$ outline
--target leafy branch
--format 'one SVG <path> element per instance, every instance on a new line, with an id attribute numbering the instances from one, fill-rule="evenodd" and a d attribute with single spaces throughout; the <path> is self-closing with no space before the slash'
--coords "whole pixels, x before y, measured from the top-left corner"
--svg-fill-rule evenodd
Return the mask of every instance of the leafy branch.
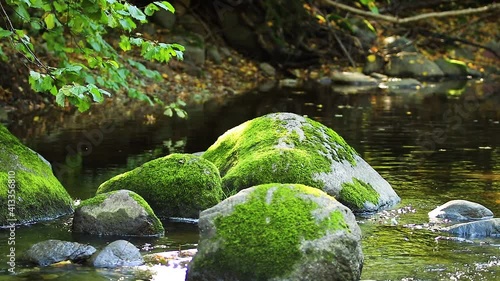
<path id="1" fill-rule="evenodd" d="M 174 13 L 174 7 L 166 1 L 158 1 L 150 3 L 142 10 L 126 1 L 120 0 L 78 0 L 70 2 L 63 0 L 52 1 L 44 0 L 6 0 L 13 11 L 10 15 L 0 1 L 1 15 L 6 23 L 4 27 L 0 27 L 0 59 L 7 61 L 8 59 L 3 50 L 9 47 L 23 55 L 26 63 L 30 64 L 29 82 L 33 90 L 53 94 L 58 105 L 64 106 L 68 103 L 75 106 L 81 111 L 87 110 L 93 102 L 102 102 L 104 97 L 120 91 L 127 92 L 130 97 L 154 103 L 147 93 L 141 91 L 147 79 L 162 80 L 161 76 L 157 71 L 149 69 L 141 63 L 131 59 L 123 59 L 120 52 L 128 52 L 138 48 L 143 59 L 164 63 L 173 58 L 182 60 L 184 47 L 178 44 L 168 44 L 144 39 L 138 34 L 132 33 L 139 25 L 147 22 L 147 17 L 161 9 Z M 58 60 L 56 66 L 48 66 L 37 56 L 31 37 L 40 35 L 44 42 L 37 45 L 37 52 L 45 51 Z M 120 33 L 118 46 L 114 47 L 114 42 L 105 40 L 114 36 L 108 34 L 109 30 L 116 30 Z M 1 44 L 6 38 L 11 45 Z"/>

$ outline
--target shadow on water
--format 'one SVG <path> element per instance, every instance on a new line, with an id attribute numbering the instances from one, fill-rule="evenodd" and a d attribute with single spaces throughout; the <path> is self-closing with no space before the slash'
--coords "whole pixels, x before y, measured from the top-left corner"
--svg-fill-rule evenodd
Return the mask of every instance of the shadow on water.
<path id="1" fill-rule="evenodd" d="M 500 214 L 500 98 L 498 83 L 483 83 L 469 82 L 463 89 L 455 82 L 452 86 L 440 84 L 417 91 L 387 92 L 370 89 L 346 95 L 346 88 L 308 87 L 301 89 L 275 89 L 265 92 L 256 91 L 222 100 L 214 100 L 188 108 L 189 120 L 170 119 L 160 115 L 152 117 L 145 113 L 123 115 L 121 109 L 102 108 L 93 113 L 71 117 L 38 115 L 33 126 L 33 116 L 10 125 L 8 129 L 52 163 L 55 172 L 73 198 L 85 199 L 93 196 L 99 184 L 117 174 L 134 168 L 149 160 L 175 152 L 196 152 L 205 150 L 226 130 L 252 118 L 272 112 L 286 111 L 308 116 L 334 129 L 395 188 L 402 200 L 390 220 L 367 218 L 358 218 L 363 232 L 363 248 L 365 259 L 362 279 L 385 280 L 494 280 L 500 273 L 500 239 L 491 239 L 462 242 L 435 239 L 442 234 L 414 227 L 428 222 L 427 212 L 451 199 L 466 199 L 478 202 L 491 209 L 496 215 Z M 116 237 L 77 236 L 70 232 L 70 219 L 66 218 L 57 221 L 18 228 L 16 234 L 16 251 L 20 253 L 32 244 L 47 239 L 59 239 L 83 242 L 101 247 Z M 164 238 L 126 238 L 141 248 L 153 247 L 152 252 L 195 247 L 198 238 L 196 226 L 165 222 L 168 232 Z M 76 267 L 74 271 L 48 272 L 56 280 L 107 280 L 121 275 L 131 279 L 130 273 L 105 271 Z M 6 241 L 8 233 L 0 229 L 0 240 Z M 2 254 L 0 272 L 5 272 L 5 258 Z M 7 252 L 7 244 L 0 244 L 0 252 Z"/>

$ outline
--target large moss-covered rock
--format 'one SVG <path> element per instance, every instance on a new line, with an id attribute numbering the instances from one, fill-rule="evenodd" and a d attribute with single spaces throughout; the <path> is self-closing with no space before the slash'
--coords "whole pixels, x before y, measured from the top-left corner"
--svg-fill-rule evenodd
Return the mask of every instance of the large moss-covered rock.
<path id="1" fill-rule="evenodd" d="M 200 240 L 197 253 L 189 265 L 187 277 L 187 281 L 212 280 L 238 281 L 251 280 L 293 280 L 340 281 L 359 280 L 363 263 L 360 239 L 361 233 L 352 212 L 332 197 L 318 189 L 298 184 L 266 184 L 243 190 L 213 207 L 201 213 L 199 222 Z"/>
<path id="2" fill-rule="evenodd" d="M 105 182 L 98 187 L 97 194 L 122 189 L 127 189 L 135 192 L 144 198 L 158 216 L 175 217 L 187 217 L 196 218 L 199 216 L 199 212 L 216 204 L 222 200 L 223 194 L 221 186 L 221 180 L 218 169 L 210 162 L 197 156 L 186 154 L 171 154 L 171 155 L 150 161 L 135 169 L 116 176 Z"/>
<path id="3" fill-rule="evenodd" d="M 385 66 L 385 74 L 395 77 L 411 77 L 430 78 L 443 77 L 444 74 L 437 64 L 427 58 L 423 55 L 418 53 L 410 53 L 402 52 L 395 55 L 391 55 L 388 59 L 388 62 Z"/>
<path id="4" fill-rule="evenodd" d="M 164 229 L 162 224 L 146 201 L 141 196 L 134 192 L 127 190 L 120 190 L 101 194 L 84 201 L 76 208 L 73 221 L 73 231 L 91 234 L 102 235 L 150 236 L 164 235 Z"/>
<path id="5" fill-rule="evenodd" d="M 25 146 L 2 125 L 0 125 L 0 207 L 0 226 L 11 226 L 15 224 L 29 223 L 44 220 L 50 219 L 73 212 L 72 203 L 72 199 L 65 189 L 53 174 L 50 164 L 38 154 L 29 148 Z"/>
<path id="6" fill-rule="evenodd" d="M 389 207 L 401 200 L 390 185 L 345 142 L 343 138 L 329 128 L 319 123 L 292 113 L 274 113 L 250 120 L 228 131 L 223 135 L 204 153 L 202 157 L 212 162 L 219 168 L 222 178 L 223 187 L 229 192 L 233 192 L 256 185 L 268 183 L 298 183 L 318 188 L 333 196 L 353 210 L 359 212 L 370 212 Z"/>

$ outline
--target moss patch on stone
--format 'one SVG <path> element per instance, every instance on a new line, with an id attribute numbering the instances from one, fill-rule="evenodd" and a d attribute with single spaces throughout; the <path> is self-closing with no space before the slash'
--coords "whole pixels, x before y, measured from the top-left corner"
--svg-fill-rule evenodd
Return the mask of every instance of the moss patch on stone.
<path id="1" fill-rule="evenodd" d="M 26 223 L 49 219 L 71 213 L 73 210 L 71 197 L 53 174 L 50 166 L 46 163 L 33 151 L 24 145 L 3 126 L 0 124 L 0 165 L 2 168 L 0 172 L 0 201 L 5 202 L 4 207 L 0 209 L 0 226 L 8 224 L 7 219 L 12 218 L 17 219 L 17 223 Z M 9 179 L 9 171 L 16 173 L 10 178 L 15 180 L 15 201 L 14 217 L 10 216 L 7 206 L 9 191 L 8 181 Z"/>
<path id="2" fill-rule="evenodd" d="M 219 263 L 225 266 L 220 268 L 221 272 L 229 269 L 243 280 L 267 280 L 279 276 L 286 276 L 303 254 L 299 248 L 302 240 L 313 240 L 322 237 L 329 231 L 335 231 L 348 228 L 341 212 L 337 210 L 332 212 L 328 217 L 318 222 L 311 213 L 319 206 L 312 200 L 299 196 L 305 194 L 317 196 L 323 192 L 310 187 L 298 184 L 291 185 L 268 184 L 257 187 L 249 196 L 246 202 L 236 206 L 230 216 L 221 216 L 215 219 L 217 237 L 223 245 L 222 250 L 209 257 L 201 267 L 209 267 L 218 269 Z"/>
<path id="3" fill-rule="evenodd" d="M 282 183 L 299 183 L 322 189 L 325 185 L 324 181 L 312 179 L 314 175 L 322 172 L 326 173 L 331 171 L 332 161 L 340 161 L 345 160 L 355 166 L 354 156 L 358 154 L 346 143 L 344 139 L 332 130 L 317 122 L 310 119 L 304 119 L 298 116 L 290 120 L 280 119 L 272 115 L 267 115 L 246 122 L 228 131 L 222 136 L 201 156 L 214 163 L 220 170 L 224 187 L 229 192 L 237 191 L 254 185 L 277 182 Z"/>
<path id="4" fill-rule="evenodd" d="M 112 192 L 102 193 L 104 194 L 99 194 L 91 198 L 81 201 L 79 205 L 75 208 L 78 209 L 87 206 L 96 206 L 102 204 L 105 200 L 107 198 L 112 194 L 118 191 L 110 191 Z"/>
<path id="5" fill-rule="evenodd" d="M 377 206 L 380 196 L 378 193 L 370 184 L 356 178 L 353 178 L 353 182 L 347 182 L 342 184 L 342 189 L 340 192 L 338 199 L 349 207 L 355 207 L 359 209 L 363 209 L 365 202 L 370 202 Z M 355 205 L 353 206 L 349 206 L 350 205 Z"/>
<path id="6" fill-rule="evenodd" d="M 221 185 L 221 180 L 218 169 L 210 162 L 197 156 L 186 154 L 174 154 L 150 161 L 135 169 L 112 178 L 98 187 L 97 194 L 122 189 L 134 191 L 146 200 L 157 215 L 171 217 L 171 216 L 198 217 L 199 211 L 213 206 L 222 200 L 223 196 Z"/>
<path id="7" fill-rule="evenodd" d="M 153 228 L 155 232 L 163 232 L 165 231 L 163 226 L 159 219 L 154 212 L 150 206 L 141 196 L 134 192 L 130 192 L 129 194 L 139 205 L 143 207 L 148 215 L 149 216 L 153 219 Z"/>

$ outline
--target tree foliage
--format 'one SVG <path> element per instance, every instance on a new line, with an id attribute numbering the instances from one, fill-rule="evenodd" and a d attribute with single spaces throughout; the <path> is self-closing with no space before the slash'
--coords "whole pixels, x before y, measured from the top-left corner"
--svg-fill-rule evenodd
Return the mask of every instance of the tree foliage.
<path id="1" fill-rule="evenodd" d="M 87 110 L 93 102 L 102 102 L 104 97 L 123 90 L 131 97 L 154 104 L 160 100 L 142 91 L 147 80 L 161 80 L 162 76 L 156 71 L 149 69 L 141 62 L 121 54 L 136 50 L 145 59 L 150 61 L 167 62 L 172 58 L 182 59 L 184 47 L 178 44 L 169 44 L 148 40 L 133 31 L 140 25 L 147 22 L 147 17 L 162 9 L 173 13 L 175 9 L 171 4 L 165 1 L 152 2 L 142 9 L 128 2 L 121 0 L 58 0 L 54 1 L 42 0 L 7 0 L 5 6 L 0 2 L 1 13 L 5 24 L 0 24 L 0 59 L 8 61 L 5 51 L 9 48 L 22 54 L 30 70 L 29 83 L 36 92 L 46 92 L 56 96 L 56 103 L 64 107 L 68 102 L 82 111 Z M 49 53 L 51 59 L 56 58 L 50 64 L 39 58 Z M 34 36 L 44 39 L 42 43 L 33 43 Z"/>

